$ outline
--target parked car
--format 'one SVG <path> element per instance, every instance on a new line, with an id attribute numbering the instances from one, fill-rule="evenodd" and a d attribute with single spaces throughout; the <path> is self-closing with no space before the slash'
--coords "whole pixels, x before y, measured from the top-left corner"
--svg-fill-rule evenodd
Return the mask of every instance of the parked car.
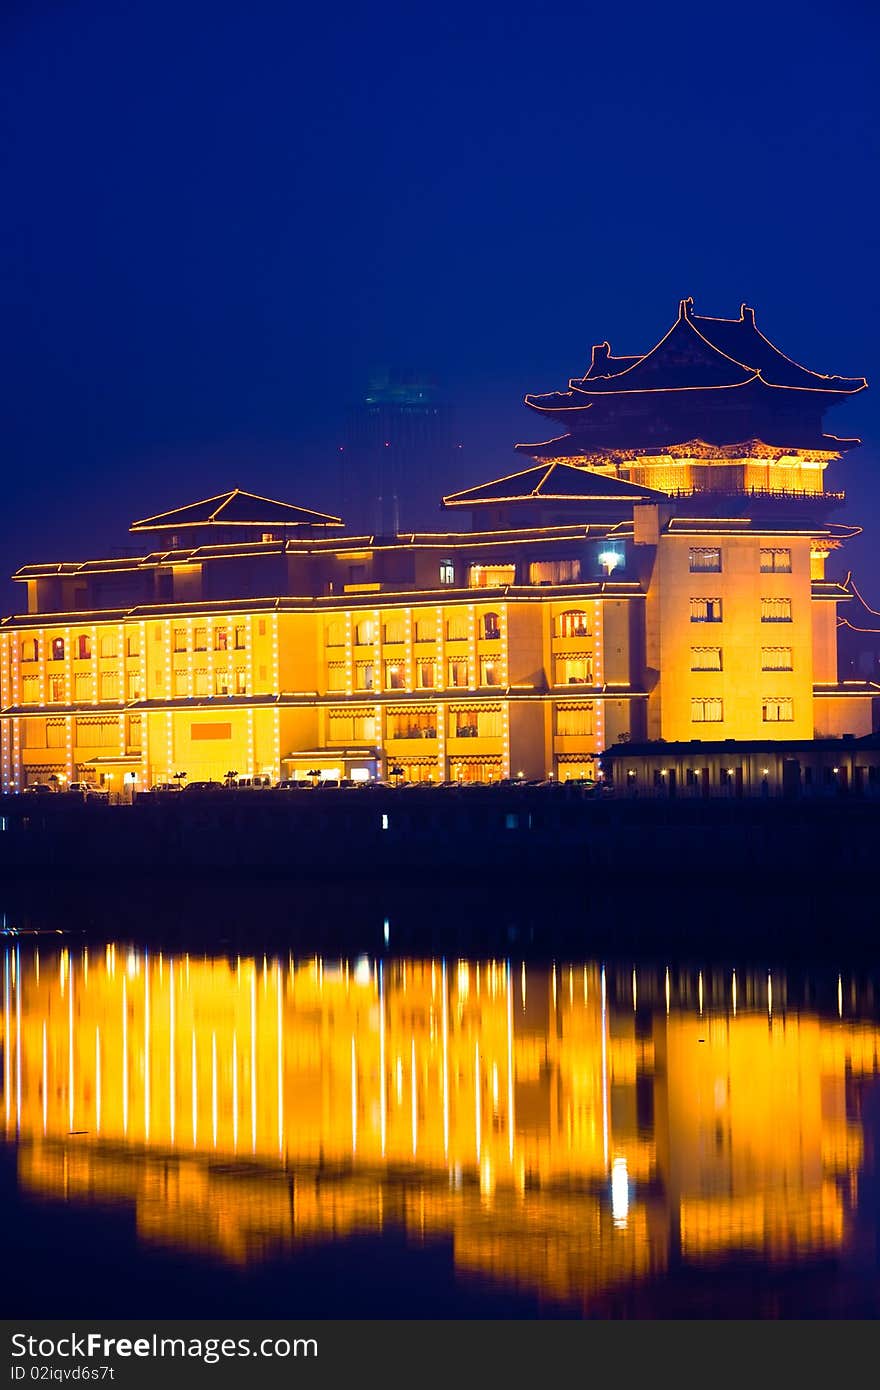
<path id="1" fill-rule="evenodd" d="M 209 780 L 205 781 L 194 781 L 186 784 L 183 790 L 186 793 L 208 793 L 219 792 L 223 790 L 223 785 L 216 781 Z"/>
<path id="2" fill-rule="evenodd" d="M 180 792 L 182 789 L 180 782 L 159 782 L 151 786 L 150 791 L 158 793 L 167 793 Z"/>
<path id="3" fill-rule="evenodd" d="M 255 776 L 253 777 L 240 777 L 226 784 L 233 789 L 244 790 L 251 790 L 270 789 L 272 785 L 270 776 Z"/>
<path id="4" fill-rule="evenodd" d="M 48 783 L 39 782 L 27 785 L 23 790 L 23 794 L 36 795 L 55 794 L 55 787 Z"/>
<path id="5" fill-rule="evenodd" d="M 109 789 L 104 787 L 94 785 L 90 785 L 85 797 L 86 801 L 100 801 L 109 802 Z"/>

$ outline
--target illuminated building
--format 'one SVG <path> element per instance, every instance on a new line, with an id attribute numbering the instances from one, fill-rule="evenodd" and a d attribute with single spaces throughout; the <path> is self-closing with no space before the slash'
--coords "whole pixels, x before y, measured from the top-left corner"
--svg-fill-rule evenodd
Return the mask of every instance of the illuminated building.
<path id="1" fill-rule="evenodd" d="M 820 376 L 794 364 L 763 338 L 746 308 L 737 320 L 701 319 L 684 300 L 674 327 L 649 354 L 623 360 L 597 348 L 589 373 L 555 396 L 527 397 L 529 405 L 567 423 L 568 434 L 545 445 L 520 446 L 540 461 L 518 472 L 444 497 L 443 506 L 472 529 L 376 536 L 347 534 L 338 518 L 235 491 L 136 522 L 130 530 L 145 546 L 136 557 L 24 565 L 14 577 L 28 587 L 27 612 L 0 624 L 0 765 L 4 790 L 18 791 L 30 782 L 84 778 L 141 788 L 183 772 L 192 780 L 222 780 L 227 772 L 273 777 L 398 775 L 413 782 L 594 777 L 601 752 L 621 740 L 805 740 L 870 734 L 874 683 L 837 677 L 837 610 L 853 589 L 825 578 L 825 561 L 859 529 L 827 519 L 842 495 L 824 490 L 824 469 L 855 442 L 822 433 L 822 411 L 864 388 L 864 380 Z"/>
<path id="2" fill-rule="evenodd" d="M 866 1156 L 857 1095 L 879 1067 L 880 1033 L 875 1019 L 860 1017 L 848 982 L 823 1011 L 789 1000 L 786 976 L 761 972 L 606 970 L 593 962 L 540 967 L 497 960 L 336 961 L 166 955 L 109 944 L 99 950 L 31 950 L 16 943 L 4 953 L 0 1114 L 23 1188 L 42 1196 L 132 1202 L 139 1239 L 243 1265 L 318 1241 L 402 1227 L 411 1241 L 451 1240 L 456 1267 L 552 1299 L 587 1305 L 596 1294 L 661 1273 L 677 1260 L 701 1261 L 744 1252 L 773 1263 L 840 1255 L 857 1236 L 859 1186 Z"/>

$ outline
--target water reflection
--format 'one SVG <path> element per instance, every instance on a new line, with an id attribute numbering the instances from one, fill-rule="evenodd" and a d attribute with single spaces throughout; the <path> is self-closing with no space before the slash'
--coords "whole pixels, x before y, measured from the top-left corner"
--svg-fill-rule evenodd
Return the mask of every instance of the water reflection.
<path id="1" fill-rule="evenodd" d="M 4 969 L 2 1113 L 23 1189 L 47 1198 L 127 1200 L 135 1205 L 139 1239 L 245 1266 L 306 1243 L 398 1228 L 414 1240 L 452 1239 L 456 1271 L 581 1309 L 609 1289 L 661 1274 L 671 1265 L 744 1254 L 772 1265 L 855 1248 L 864 1138 L 860 1114 L 861 1091 L 877 1071 L 880 1028 L 871 1016 L 849 1017 L 844 982 L 833 982 L 827 1011 L 788 1001 L 786 976 L 606 969 L 593 962 L 542 968 L 511 961 L 345 960 L 170 956 L 111 944 L 99 951 L 8 949 Z"/>

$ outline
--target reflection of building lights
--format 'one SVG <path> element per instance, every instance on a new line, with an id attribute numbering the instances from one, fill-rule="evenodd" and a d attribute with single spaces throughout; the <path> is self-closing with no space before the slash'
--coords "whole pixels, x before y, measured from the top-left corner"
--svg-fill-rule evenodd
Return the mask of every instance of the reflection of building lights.
<path id="1" fill-rule="evenodd" d="M 627 1222 L 629 1203 L 629 1185 L 626 1159 L 622 1157 L 613 1159 L 611 1173 L 611 1192 L 612 1218 L 616 1226 L 625 1227 Z"/>
<path id="2" fill-rule="evenodd" d="M 359 958 L 355 964 L 353 976 L 355 983 L 359 985 L 369 985 L 372 980 L 372 976 L 370 962 L 368 957 L 364 956 Z"/>

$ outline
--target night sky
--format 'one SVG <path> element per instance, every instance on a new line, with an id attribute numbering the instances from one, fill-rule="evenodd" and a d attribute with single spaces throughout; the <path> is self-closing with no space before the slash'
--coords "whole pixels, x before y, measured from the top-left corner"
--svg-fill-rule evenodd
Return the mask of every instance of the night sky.
<path id="1" fill-rule="evenodd" d="M 436 495 L 527 465 L 511 452 L 515 441 L 547 437 L 542 421 L 520 403 L 525 392 L 555 389 L 586 369 L 591 344 L 607 338 L 620 354 L 647 350 L 673 322 L 680 297 L 693 294 L 696 312 L 735 317 L 743 300 L 757 308 L 758 324 L 784 350 L 816 371 L 867 376 L 871 390 L 825 417 L 831 432 L 864 437 L 863 447 L 828 473 L 829 486 L 847 488 L 848 504 L 834 519 L 861 522 L 868 533 L 845 553 L 870 601 L 880 609 L 880 363 L 878 359 L 878 72 L 880 12 L 874 0 L 827 3 L 695 4 L 320 5 L 133 0 L 115 4 L 7 0 L 0 23 L 0 266 L 4 501 L 0 572 L 30 561 L 104 555 L 129 544 L 128 521 L 235 485 L 332 512 L 339 507 L 339 453 L 346 411 L 379 367 L 430 373 L 456 406 L 457 474 L 436 479 Z M 13 585 L 4 588 L 3 610 L 21 602 Z"/>

